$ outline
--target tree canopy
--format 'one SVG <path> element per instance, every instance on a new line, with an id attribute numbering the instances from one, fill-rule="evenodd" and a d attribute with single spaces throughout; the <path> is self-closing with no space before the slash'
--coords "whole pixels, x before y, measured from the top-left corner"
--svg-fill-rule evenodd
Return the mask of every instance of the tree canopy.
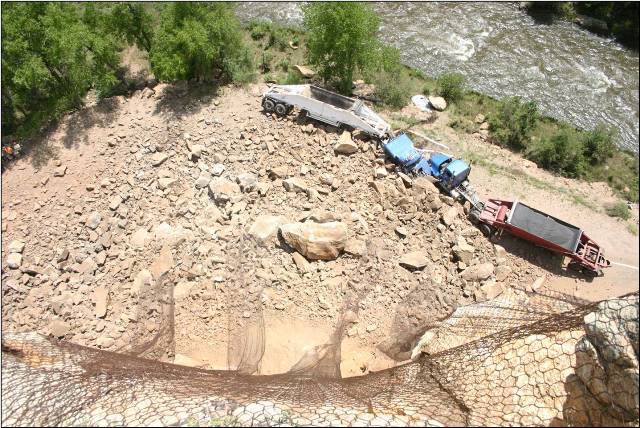
<path id="1" fill-rule="evenodd" d="M 53 117 L 68 109 L 79 105 L 88 88 L 95 87 L 100 94 L 107 94 L 117 82 L 116 73 L 119 62 L 119 46 L 114 37 L 101 33 L 87 24 L 76 5 L 65 3 L 40 3 L 20 2 L 3 4 L 2 17 L 2 105 L 3 132 L 10 131 L 19 115 L 21 119 L 37 126 L 44 118 Z"/>
<path id="2" fill-rule="evenodd" d="M 339 91 L 350 94 L 354 72 L 358 70 L 363 71 L 372 66 L 379 54 L 381 46 L 376 37 L 379 25 L 379 17 L 367 3 L 341 2 L 319 2 L 308 4 L 303 8 L 304 16 L 304 26 L 308 33 L 307 46 L 309 63 L 318 67 L 319 74 L 325 82 L 336 81 Z"/>
<path id="3" fill-rule="evenodd" d="M 237 73 L 242 63 L 250 60 L 244 51 L 241 28 L 230 3 L 204 3 L 176 2 L 167 5 L 161 16 L 161 20 L 152 43 L 150 54 L 151 65 L 154 73 L 159 80 L 172 81 L 183 79 L 202 78 L 216 70 L 230 74 Z"/>

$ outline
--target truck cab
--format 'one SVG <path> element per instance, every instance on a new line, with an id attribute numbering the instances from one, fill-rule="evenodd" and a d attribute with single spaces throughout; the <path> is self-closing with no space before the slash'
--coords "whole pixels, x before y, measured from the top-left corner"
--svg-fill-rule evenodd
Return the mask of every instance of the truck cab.
<path id="1" fill-rule="evenodd" d="M 466 181 L 470 173 L 470 169 L 469 165 L 460 159 L 456 159 L 441 153 L 433 153 L 430 158 L 430 165 L 431 169 L 430 174 L 436 178 L 444 189 L 451 191 L 457 188 Z"/>

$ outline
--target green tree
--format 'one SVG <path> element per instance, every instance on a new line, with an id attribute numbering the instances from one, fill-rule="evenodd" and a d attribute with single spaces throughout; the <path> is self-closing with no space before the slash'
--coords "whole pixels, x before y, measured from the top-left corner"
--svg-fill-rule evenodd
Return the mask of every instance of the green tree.
<path id="1" fill-rule="evenodd" d="M 496 115 L 491 115 L 489 119 L 490 127 L 494 137 L 500 144 L 510 146 L 517 149 L 521 149 L 525 148 L 529 140 L 529 134 L 535 125 L 538 118 L 537 108 L 534 102 L 530 102 L 522 103 L 520 97 L 512 97 L 502 100 L 499 110 Z"/>
<path id="2" fill-rule="evenodd" d="M 77 6 L 69 3 L 20 3 L 3 3 L 2 12 L 2 95 L 3 122 L 24 124 L 26 129 L 32 130 L 44 120 L 54 117 L 71 108 L 79 106 L 88 89 L 95 87 L 100 96 L 106 96 L 117 83 L 116 70 L 119 62 L 118 45 L 114 38 L 86 24 L 81 17 Z"/>
<path id="3" fill-rule="evenodd" d="M 327 82 L 335 82 L 340 92 L 350 95 L 354 73 L 358 70 L 363 71 L 373 66 L 376 58 L 380 53 L 380 44 L 376 37 L 379 25 L 379 18 L 373 10 L 370 5 L 364 3 L 342 2 L 315 2 L 304 6 L 304 26 L 308 33 L 307 46 L 307 51 L 309 63 L 317 67 L 319 75 Z"/>
<path id="4" fill-rule="evenodd" d="M 135 44 L 141 49 L 150 52 L 152 47 L 153 31 L 153 17 L 145 11 L 145 6 L 143 3 L 123 2 L 113 3 L 113 5 L 106 18 L 106 22 L 107 30 L 118 36 L 129 44 Z"/>
<path id="5" fill-rule="evenodd" d="M 195 78 L 202 79 L 217 71 L 225 73 L 236 81 L 246 78 L 252 67 L 252 59 L 243 42 L 241 28 L 230 3 L 204 3 L 176 2 L 168 5 L 162 13 L 159 26 L 153 40 L 150 55 L 151 66 L 155 76 L 160 80 L 172 81 Z"/>

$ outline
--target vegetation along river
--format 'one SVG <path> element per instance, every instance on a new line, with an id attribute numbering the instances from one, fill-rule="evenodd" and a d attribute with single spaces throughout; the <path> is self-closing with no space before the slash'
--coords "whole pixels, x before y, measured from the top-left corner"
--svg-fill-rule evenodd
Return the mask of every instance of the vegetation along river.
<path id="1" fill-rule="evenodd" d="M 579 127 L 591 129 L 601 121 L 617 129 L 619 145 L 638 152 L 639 88 L 639 72 L 638 53 L 623 47 L 615 41 L 595 35 L 573 23 L 557 20 L 550 24 L 539 23 L 513 3 L 376 3 L 375 7 L 381 18 L 381 39 L 401 49 L 403 62 L 433 76 L 446 72 L 456 71 L 466 76 L 470 88 L 494 97 L 518 96 L 535 101 L 543 114 L 568 121 Z M 237 13 L 242 21 L 265 17 L 281 24 L 298 25 L 303 21 L 300 3 L 252 3 L 240 3 Z"/>

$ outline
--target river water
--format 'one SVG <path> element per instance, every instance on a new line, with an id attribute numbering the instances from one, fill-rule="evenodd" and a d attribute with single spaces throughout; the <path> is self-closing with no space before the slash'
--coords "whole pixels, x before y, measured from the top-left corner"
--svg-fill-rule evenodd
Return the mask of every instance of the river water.
<path id="1" fill-rule="evenodd" d="M 568 121 L 579 127 L 590 129 L 602 121 L 618 131 L 617 142 L 622 146 L 638 152 L 639 88 L 639 55 L 611 40 L 597 36 L 571 23 L 560 21 L 549 24 L 540 23 L 519 9 L 515 3 L 432 3 L 394 2 L 373 4 L 381 18 L 380 39 L 401 49 L 403 63 L 420 69 L 431 76 L 453 71 L 465 74 L 469 87 L 494 97 L 520 96 L 527 100 L 534 100 L 543 114 Z M 300 3 L 251 3 L 240 3 L 237 13 L 242 22 L 254 18 L 266 18 L 280 23 L 298 25 L 303 21 Z"/>

